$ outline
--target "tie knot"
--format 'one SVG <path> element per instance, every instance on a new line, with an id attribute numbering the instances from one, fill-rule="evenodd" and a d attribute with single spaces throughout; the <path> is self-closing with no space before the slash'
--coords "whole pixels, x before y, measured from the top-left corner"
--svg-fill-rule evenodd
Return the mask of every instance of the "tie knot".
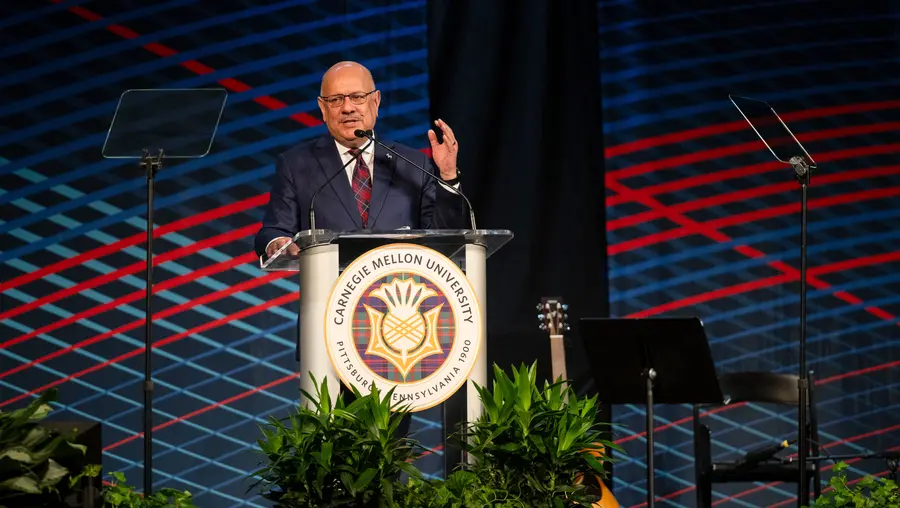
<path id="1" fill-rule="evenodd" d="M 356 148 L 352 148 L 348 150 L 348 153 L 355 158 L 356 158 L 360 156 L 362 152 L 360 149 Z"/>

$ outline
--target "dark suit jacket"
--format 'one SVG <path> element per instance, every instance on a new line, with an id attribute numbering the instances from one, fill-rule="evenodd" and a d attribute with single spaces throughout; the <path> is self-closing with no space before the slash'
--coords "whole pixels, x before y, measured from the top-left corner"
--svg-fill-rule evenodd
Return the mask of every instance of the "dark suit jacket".
<path id="1" fill-rule="evenodd" d="M 341 172 L 317 196 L 315 206 L 317 229 L 348 231 L 362 229 L 361 220 L 349 180 L 341 166 L 342 162 L 332 137 L 327 134 L 321 137 L 295 146 L 279 155 L 276 166 L 276 176 L 260 230 L 255 237 L 255 250 L 258 256 L 265 256 L 265 247 L 272 239 L 283 236 L 293 236 L 296 232 L 309 229 L 309 204 L 314 192 L 337 172 Z M 448 190 L 413 166 L 375 144 L 374 175 L 369 216 L 368 230 L 388 231 L 407 226 L 412 229 L 466 228 L 465 205 L 460 196 Z M 400 144 L 382 141 L 388 146 L 438 176 L 439 172 L 433 162 L 426 154 Z"/>

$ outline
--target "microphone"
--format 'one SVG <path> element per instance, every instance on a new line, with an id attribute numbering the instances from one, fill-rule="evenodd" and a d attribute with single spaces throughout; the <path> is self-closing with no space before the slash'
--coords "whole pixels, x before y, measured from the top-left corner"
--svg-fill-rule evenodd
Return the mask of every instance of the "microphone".
<path id="1" fill-rule="evenodd" d="M 797 440 L 790 441 L 784 440 L 778 443 L 758 448 L 747 453 L 734 464 L 735 468 L 751 467 L 769 459 L 782 450 L 787 448 Z"/>
<path id="2" fill-rule="evenodd" d="M 316 228 L 315 225 L 315 216 L 314 203 L 317 196 L 331 181 L 339 175 L 345 172 L 347 166 L 357 159 L 352 158 L 342 165 L 341 169 L 332 175 L 316 190 L 311 198 L 309 206 L 309 214 L 310 230 L 314 232 Z M 370 140 L 360 151 L 364 151 L 373 143 Z"/>
<path id="3" fill-rule="evenodd" d="M 371 141 L 376 143 L 432 178 L 440 183 L 444 183 L 441 179 L 421 166 L 415 163 L 392 148 L 374 138 L 373 131 L 358 129 L 354 132 L 357 137 L 363 138 L 367 138 Z M 474 212 L 470 201 L 460 190 L 445 184 L 445 186 L 463 198 L 469 209 L 471 229 L 476 230 L 476 225 Z"/>

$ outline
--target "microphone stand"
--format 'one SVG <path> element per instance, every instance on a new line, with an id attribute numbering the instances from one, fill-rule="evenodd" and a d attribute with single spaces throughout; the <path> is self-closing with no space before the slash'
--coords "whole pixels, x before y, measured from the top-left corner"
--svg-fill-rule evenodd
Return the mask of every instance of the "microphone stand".
<path id="1" fill-rule="evenodd" d="M 356 160 L 356 158 L 352 158 L 342 165 L 341 169 L 329 177 L 315 192 L 311 198 L 309 208 L 309 215 L 310 229 L 315 237 L 315 215 L 314 204 L 317 196 L 332 180 L 345 171 L 348 165 Z M 373 143 L 374 139 L 370 139 L 368 143 L 360 149 L 360 155 Z"/>
<path id="2" fill-rule="evenodd" d="M 750 117 L 768 117 L 758 126 L 761 128 L 770 122 L 774 125 L 772 115 L 796 143 L 796 148 L 804 154 L 792 156 L 787 162 L 794 170 L 797 179 L 801 187 L 800 290 L 800 341 L 798 391 L 799 401 L 798 416 L 799 466 L 798 506 L 807 506 L 809 502 L 808 473 L 806 466 L 810 447 L 810 440 L 808 434 L 807 419 L 809 400 L 809 382 L 806 359 L 807 313 L 807 228 L 808 206 L 807 201 L 811 170 L 816 168 L 815 163 L 797 139 L 771 106 L 767 102 L 729 94 L 729 98 L 776 159 L 781 162 L 785 162 L 767 141 Z M 743 103 L 750 114 L 745 113 L 738 102 Z M 779 139 L 782 133 L 772 139 Z"/>
<path id="3" fill-rule="evenodd" d="M 371 130 L 365 130 L 357 129 L 354 134 L 360 138 L 365 137 L 376 143 L 397 156 L 406 162 L 423 172 L 430 177 L 436 180 L 441 181 L 438 177 L 423 168 L 398 152 L 389 146 L 377 140 L 374 136 Z M 444 185 L 450 189 L 465 200 L 469 210 L 470 222 L 471 228 L 473 232 L 477 229 L 475 219 L 474 211 L 470 201 L 461 191 L 455 188 Z"/>
<path id="4" fill-rule="evenodd" d="M 154 387 L 151 374 L 152 370 L 152 303 L 153 281 L 153 221 L 155 175 L 162 167 L 164 153 L 163 149 L 159 149 L 158 154 L 154 157 L 149 154 L 149 150 L 144 148 L 140 165 L 144 169 L 147 182 L 147 213 L 146 274 L 145 323 L 144 381 L 143 386 L 144 401 L 143 414 L 144 440 L 144 495 L 149 497 L 152 493 L 152 432 L 153 428 L 152 413 L 152 402 Z"/>
<path id="5" fill-rule="evenodd" d="M 810 182 L 810 165 L 803 156 L 794 156 L 789 161 L 795 172 L 801 187 L 801 209 L 800 284 L 800 325 L 799 378 L 798 382 L 799 396 L 798 422 L 799 428 L 799 455 L 798 459 L 799 475 L 799 494 L 798 498 L 799 506 L 807 506 L 809 502 L 808 473 L 806 467 L 809 451 L 809 444 L 807 422 L 807 408 L 809 397 L 809 384 L 806 361 L 807 309 L 807 216 L 808 206 L 807 195 Z"/>

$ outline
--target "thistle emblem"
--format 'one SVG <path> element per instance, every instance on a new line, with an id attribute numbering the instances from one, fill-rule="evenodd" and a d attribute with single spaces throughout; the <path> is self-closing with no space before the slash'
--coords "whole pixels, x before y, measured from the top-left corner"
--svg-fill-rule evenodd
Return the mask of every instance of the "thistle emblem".
<path id="1" fill-rule="evenodd" d="M 423 359 L 429 356 L 443 352 L 437 336 L 437 324 L 443 303 L 424 313 L 419 312 L 420 305 L 429 297 L 437 296 L 436 292 L 427 286 L 412 279 L 401 280 L 396 278 L 389 283 L 384 284 L 369 293 L 384 302 L 388 309 L 388 313 L 382 313 L 364 304 L 368 316 L 371 334 L 366 353 L 384 358 L 396 367 L 405 380 L 411 370 Z"/>

